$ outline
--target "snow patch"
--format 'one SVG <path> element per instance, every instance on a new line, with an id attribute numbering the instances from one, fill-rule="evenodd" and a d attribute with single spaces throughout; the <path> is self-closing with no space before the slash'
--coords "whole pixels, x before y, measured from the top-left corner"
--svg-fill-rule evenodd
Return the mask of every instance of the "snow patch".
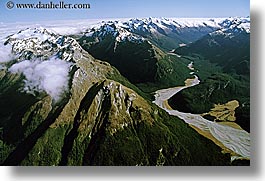
<path id="1" fill-rule="evenodd" d="M 10 38 L 17 39 L 24 39 L 33 38 L 37 38 L 41 41 L 44 41 L 50 38 L 52 36 L 48 34 L 47 30 L 41 27 L 39 28 L 35 28 L 33 29 L 29 28 L 25 30 L 19 32 L 11 36 L 10 37 Z"/>
<path id="2" fill-rule="evenodd" d="M 188 45 L 184 43 L 183 43 L 181 43 L 180 42 L 179 47 L 184 47 Z"/>

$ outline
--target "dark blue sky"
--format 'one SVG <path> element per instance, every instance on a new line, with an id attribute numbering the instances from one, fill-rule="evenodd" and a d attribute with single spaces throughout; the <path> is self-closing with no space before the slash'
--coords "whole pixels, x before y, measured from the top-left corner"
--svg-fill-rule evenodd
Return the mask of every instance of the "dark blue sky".
<path id="1" fill-rule="evenodd" d="M 35 22 L 47 20 L 88 19 L 116 18 L 145 17 L 219 17 L 242 16 L 250 16 L 250 9 L 249 0 L 64 0 L 65 3 L 88 3 L 91 5 L 91 9 L 83 10 L 42 10 L 18 9 L 14 8 L 10 10 L 6 8 L 6 4 L 9 0 L 0 0 L 0 22 Z M 40 1 L 44 3 L 50 2 L 51 0 L 12 0 L 15 3 L 37 3 Z M 59 3 L 61 0 L 52 0 L 54 3 Z"/>

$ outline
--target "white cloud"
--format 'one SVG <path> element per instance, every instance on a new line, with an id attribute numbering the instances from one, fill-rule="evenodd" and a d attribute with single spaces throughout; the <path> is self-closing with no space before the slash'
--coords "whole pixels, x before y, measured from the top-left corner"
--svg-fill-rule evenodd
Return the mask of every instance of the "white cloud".
<path id="1" fill-rule="evenodd" d="M 3 63 L 8 62 L 14 59 L 15 57 L 14 53 L 13 55 L 12 52 L 12 46 L 8 44 L 6 45 L 4 45 L 1 41 L 0 43 L 0 63 Z"/>
<path id="2" fill-rule="evenodd" d="M 61 97 L 64 92 L 67 91 L 69 78 L 69 74 L 71 63 L 61 60 L 54 57 L 49 60 L 45 61 L 37 60 L 26 60 L 15 64 L 10 67 L 9 71 L 12 73 L 23 73 L 26 77 L 24 90 L 28 93 L 34 94 L 34 90 L 40 92 L 44 91 L 50 95 L 57 102 Z"/>

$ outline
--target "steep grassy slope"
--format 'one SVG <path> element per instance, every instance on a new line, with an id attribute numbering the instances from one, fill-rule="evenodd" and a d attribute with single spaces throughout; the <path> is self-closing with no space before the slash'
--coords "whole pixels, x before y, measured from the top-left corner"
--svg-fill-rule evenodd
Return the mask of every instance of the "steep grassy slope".
<path id="1" fill-rule="evenodd" d="M 125 76 L 128 80 L 134 84 L 137 84 L 139 88 L 145 92 L 151 92 L 158 89 L 172 86 L 176 85 L 181 84 L 190 76 L 187 66 L 190 62 L 190 60 L 186 58 L 182 58 L 172 54 L 168 54 L 163 51 L 147 41 L 139 42 L 129 42 L 131 41 L 116 42 L 115 38 L 111 36 L 105 37 L 102 41 L 93 43 L 91 39 L 84 36 L 78 40 L 83 48 L 97 58 L 108 62 L 119 70 L 123 76 Z"/>

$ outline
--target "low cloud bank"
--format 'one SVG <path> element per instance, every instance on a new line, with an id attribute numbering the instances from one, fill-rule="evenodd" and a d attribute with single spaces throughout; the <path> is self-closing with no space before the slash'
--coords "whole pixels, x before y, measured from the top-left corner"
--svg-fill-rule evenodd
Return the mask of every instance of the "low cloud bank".
<path id="1" fill-rule="evenodd" d="M 14 59 L 15 59 L 15 55 L 13 54 L 12 53 L 12 46 L 8 44 L 6 45 L 4 45 L 1 41 L 0 43 L 0 63 L 5 63 L 10 61 Z"/>
<path id="2" fill-rule="evenodd" d="M 28 93 L 34 94 L 35 91 L 41 92 L 44 91 L 50 95 L 57 102 L 68 89 L 69 74 L 71 63 L 62 60 L 54 57 L 49 60 L 45 61 L 37 60 L 25 60 L 21 62 L 15 64 L 10 67 L 9 71 L 12 73 L 22 73 L 25 77 L 25 85 L 24 90 Z"/>

